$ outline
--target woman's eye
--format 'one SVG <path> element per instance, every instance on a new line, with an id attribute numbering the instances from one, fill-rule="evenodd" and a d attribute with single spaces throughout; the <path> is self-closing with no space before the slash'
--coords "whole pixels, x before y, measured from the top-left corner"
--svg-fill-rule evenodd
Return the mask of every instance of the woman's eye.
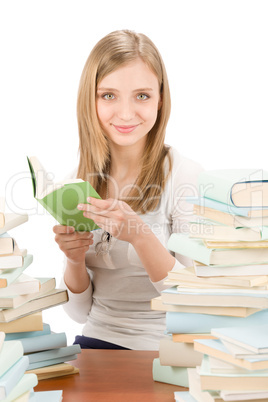
<path id="1" fill-rule="evenodd" d="M 136 97 L 140 100 L 145 100 L 149 98 L 148 95 L 144 94 L 140 94 Z"/>
<path id="2" fill-rule="evenodd" d="M 104 99 L 109 100 L 113 100 L 114 99 L 114 95 L 112 94 L 104 94 L 103 97 Z"/>

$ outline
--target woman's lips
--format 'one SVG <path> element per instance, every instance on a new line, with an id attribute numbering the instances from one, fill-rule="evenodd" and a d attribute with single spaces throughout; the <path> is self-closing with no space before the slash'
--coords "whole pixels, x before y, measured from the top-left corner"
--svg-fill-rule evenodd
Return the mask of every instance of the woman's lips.
<path id="1" fill-rule="evenodd" d="M 122 126 L 114 125 L 114 127 L 118 132 L 123 133 L 129 133 L 133 131 L 138 125 L 134 125 Z"/>

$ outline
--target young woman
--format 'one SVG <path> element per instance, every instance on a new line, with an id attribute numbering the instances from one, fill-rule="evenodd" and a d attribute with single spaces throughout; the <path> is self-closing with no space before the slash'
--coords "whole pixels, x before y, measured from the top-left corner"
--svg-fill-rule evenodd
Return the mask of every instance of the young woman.
<path id="1" fill-rule="evenodd" d="M 66 258 L 63 285 L 68 289 L 69 301 L 64 307 L 69 316 L 78 322 L 85 323 L 82 336 L 76 336 L 76 342 L 86 348 L 119 348 L 157 350 L 165 329 L 165 312 L 151 311 L 149 302 L 165 288 L 164 281 L 169 271 L 178 269 L 188 262 L 180 256 L 174 256 L 167 249 L 166 244 L 171 233 L 185 231 L 191 214 L 191 205 L 185 200 L 185 196 L 196 195 L 196 180 L 201 167 L 164 144 L 165 132 L 170 113 L 170 93 L 164 64 L 156 47 L 146 35 L 125 30 L 114 32 L 101 39 L 92 50 L 85 65 L 81 78 L 78 96 L 77 111 L 80 142 L 80 162 L 76 176 L 90 182 L 103 199 L 88 199 L 86 204 L 78 205 L 78 209 L 83 210 L 86 218 L 93 219 L 100 229 L 90 233 L 75 232 L 72 227 L 54 226 L 55 239 Z"/>

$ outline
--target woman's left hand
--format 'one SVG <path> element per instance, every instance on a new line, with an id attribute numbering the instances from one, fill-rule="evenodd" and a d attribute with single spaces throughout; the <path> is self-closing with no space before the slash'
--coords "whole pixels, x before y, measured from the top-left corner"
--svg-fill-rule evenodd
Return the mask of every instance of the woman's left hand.
<path id="1" fill-rule="evenodd" d="M 149 228 L 137 214 L 132 209 L 126 202 L 114 199 L 103 200 L 94 198 L 88 198 L 87 201 L 91 204 L 79 204 L 77 209 L 84 211 L 83 215 L 88 219 L 92 219 L 100 228 L 106 231 L 119 240 L 127 241 L 130 243 L 134 242 L 137 236 L 145 231 L 148 232 Z"/>

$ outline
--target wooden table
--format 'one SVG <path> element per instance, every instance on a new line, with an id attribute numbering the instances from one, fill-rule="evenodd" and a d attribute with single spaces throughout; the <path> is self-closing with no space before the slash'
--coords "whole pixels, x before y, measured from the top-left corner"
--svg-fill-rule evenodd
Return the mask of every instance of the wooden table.
<path id="1" fill-rule="evenodd" d="M 56 390 L 63 390 L 63 402 L 123 402 L 174 402 L 174 392 L 184 390 L 185 388 L 159 382 L 155 382 L 152 377 L 152 363 L 154 358 L 159 356 L 159 352 L 147 351 L 117 350 L 92 350 L 82 350 L 77 359 L 71 363 L 80 369 L 80 373 L 78 374 L 39 381 L 38 385 L 35 387 L 35 391 Z"/>

